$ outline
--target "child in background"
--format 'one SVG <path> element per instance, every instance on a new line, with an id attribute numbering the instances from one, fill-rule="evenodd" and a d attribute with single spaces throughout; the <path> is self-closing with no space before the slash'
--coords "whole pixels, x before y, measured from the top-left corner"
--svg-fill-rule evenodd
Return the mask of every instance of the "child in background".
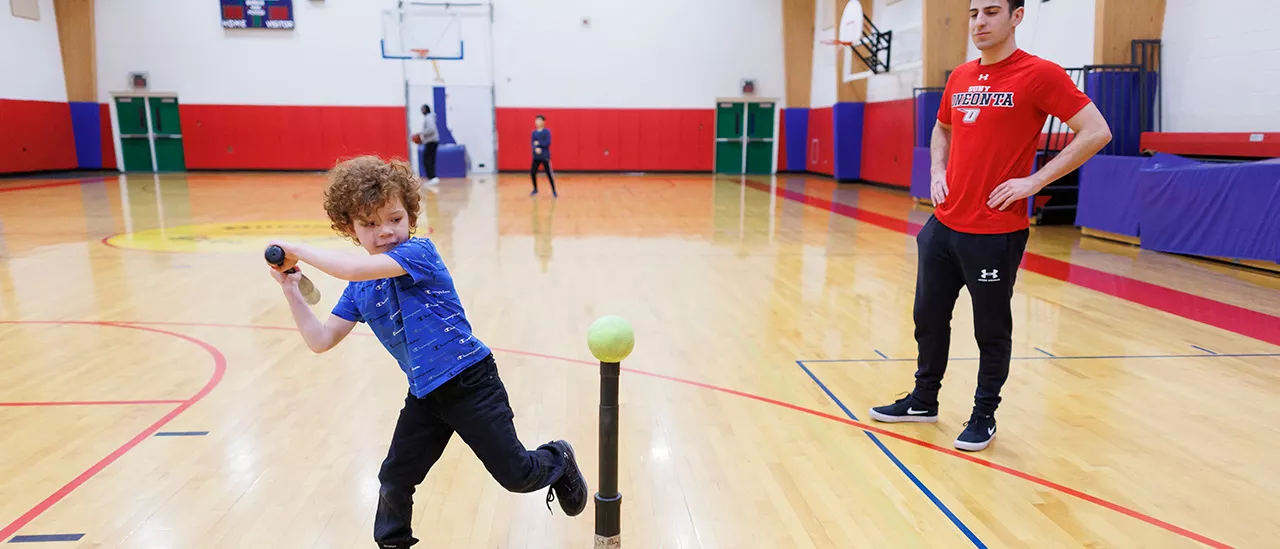
<path id="1" fill-rule="evenodd" d="M 558 197 L 558 193 L 556 190 L 553 171 L 551 165 L 551 131 L 545 128 L 545 117 L 539 113 L 534 120 L 536 128 L 532 134 L 533 159 L 531 173 L 533 188 L 530 196 L 538 194 L 538 171 L 540 166 L 545 165 L 549 181 L 553 192 L 553 196 Z"/>
<path id="2" fill-rule="evenodd" d="M 382 549 L 403 549 L 418 543 L 411 530 L 413 495 L 456 431 L 497 481 L 510 492 L 527 493 L 548 487 L 547 504 L 558 497 L 563 512 L 574 517 L 584 511 L 588 496 L 586 481 L 578 467 L 571 444 L 558 439 L 528 451 L 517 435 L 507 393 L 489 348 L 474 336 L 451 276 L 430 239 L 409 236 L 415 231 L 419 212 L 419 182 L 405 162 L 387 163 L 375 157 L 361 157 L 338 164 L 330 173 L 324 204 L 334 230 L 365 248 L 367 257 L 274 240 L 285 252 L 285 261 L 270 272 L 282 287 L 294 319 L 308 348 L 317 354 L 327 351 L 343 340 L 358 322 L 366 322 L 406 375 L 410 387 L 379 473 L 380 491 L 374 525 L 374 539 Z M 301 262 L 349 282 L 326 322 L 321 323 L 304 300 L 297 285 L 302 273 L 283 274 Z M 433 547 L 449 540 L 436 540 Z"/>

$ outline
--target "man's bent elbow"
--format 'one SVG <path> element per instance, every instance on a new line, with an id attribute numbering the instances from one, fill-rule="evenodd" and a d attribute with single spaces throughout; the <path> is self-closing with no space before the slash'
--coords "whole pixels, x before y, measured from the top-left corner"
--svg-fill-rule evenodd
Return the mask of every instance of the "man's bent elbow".
<path id="1" fill-rule="evenodd" d="M 1104 121 L 1097 130 L 1095 141 L 1095 150 L 1100 150 L 1113 141 L 1113 135 L 1108 125 Z"/>

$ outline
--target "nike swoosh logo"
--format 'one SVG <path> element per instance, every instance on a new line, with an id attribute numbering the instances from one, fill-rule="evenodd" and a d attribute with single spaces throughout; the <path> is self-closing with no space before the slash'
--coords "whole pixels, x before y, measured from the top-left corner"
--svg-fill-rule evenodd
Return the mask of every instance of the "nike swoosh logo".
<path id="1" fill-rule="evenodd" d="M 993 436 L 995 432 L 996 429 L 993 427 L 991 428 L 989 428 L 988 432 L 989 436 Z"/>
<path id="2" fill-rule="evenodd" d="M 906 411 L 910 415 L 918 415 L 927 414 L 929 410 L 917 410 L 910 408 Z"/>

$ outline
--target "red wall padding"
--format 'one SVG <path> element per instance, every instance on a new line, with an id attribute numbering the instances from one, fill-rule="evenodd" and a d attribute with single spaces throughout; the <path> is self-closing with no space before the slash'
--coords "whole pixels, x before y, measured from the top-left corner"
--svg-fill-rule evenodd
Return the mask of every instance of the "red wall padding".
<path id="1" fill-rule="evenodd" d="M 715 111 L 711 109 L 574 109 L 496 108 L 499 156 L 498 165 L 500 170 L 529 171 L 532 157 L 531 138 L 535 115 L 540 114 L 547 116 L 547 127 L 552 133 L 552 164 L 556 171 L 709 171 L 713 169 Z"/>
<path id="2" fill-rule="evenodd" d="M 110 104 L 100 104 L 100 112 L 99 116 L 101 133 L 101 143 L 102 165 L 102 169 L 118 169 L 117 164 L 114 146 L 114 134 L 110 112 Z"/>
<path id="3" fill-rule="evenodd" d="M 1280 133 L 1273 132 L 1241 133 L 1164 133 L 1144 132 L 1141 137 L 1141 149 L 1172 154 L 1229 157 L 1260 158 L 1280 158 Z"/>
<path id="4" fill-rule="evenodd" d="M 204 105 L 182 104 L 180 110 L 186 167 L 190 169 L 305 169 L 326 170 L 343 158 L 367 154 L 404 160 L 408 154 L 408 131 L 403 107 L 267 106 L 239 105 Z"/>
<path id="5" fill-rule="evenodd" d="M 822 108 L 814 108 L 809 111 L 808 140 L 806 148 L 807 171 L 834 176 L 834 123 L 832 106 Z"/>
<path id="6" fill-rule="evenodd" d="M 0 99 L 0 173 L 76 169 L 78 164 L 72 119 L 69 104 L 65 102 L 55 102 Z"/>
<path id="7" fill-rule="evenodd" d="M 914 98 L 895 101 L 869 103 L 865 105 L 861 178 L 868 181 L 891 184 L 906 187 L 910 186 L 914 144 L 913 127 Z"/>

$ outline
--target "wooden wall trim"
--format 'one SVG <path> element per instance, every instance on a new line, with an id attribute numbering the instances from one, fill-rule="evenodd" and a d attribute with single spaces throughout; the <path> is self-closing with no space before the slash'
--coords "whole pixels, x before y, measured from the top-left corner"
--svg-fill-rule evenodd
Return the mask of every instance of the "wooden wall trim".
<path id="1" fill-rule="evenodd" d="M 1142 39 L 1161 39 L 1166 8 L 1166 0 L 1096 0 L 1094 64 L 1127 64 L 1131 62 L 1131 41 Z"/>
<path id="2" fill-rule="evenodd" d="M 969 43 L 968 16 L 966 6 L 960 5 L 952 0 L 923 0 L 923 82 L 926 87 L 944 87 L 946 73 L 965 62 Z"/>
<path id="3" fill-rule="evenodd" d="M 60 43 L 62 64 L 69 102 L 97 102 L 95 15 L 94 0 L 54 0 L 54 9 Z"/>
<path id="4" fill-rule="evenodd" d="M 811 98 L 815 31 L 815 0 L 781 0 L 783 8 L 784 51 L 786 82 L 786 107 L 809 107 Z"/>

